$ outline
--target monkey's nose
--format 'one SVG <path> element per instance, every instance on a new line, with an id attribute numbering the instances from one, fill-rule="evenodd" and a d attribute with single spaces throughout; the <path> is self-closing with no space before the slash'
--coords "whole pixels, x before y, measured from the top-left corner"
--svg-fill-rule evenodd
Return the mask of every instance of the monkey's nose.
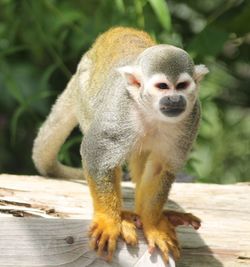
<path id="1" fill-rule="evenodd" d="M 163 97 L 160 101 L 160 105 L 165 106 L 174 106 L 178 107 L 185 106 L 185 102 L 186 102 L 184 97 L 181 95 L 174 95 L 172 96 L 167 96 Z"/>
<path id="2" fill-rule="evenodd" d="M 171 96 L 165 96 L 162 98 L 161 99 L 159 103 L 160 105 L 160 109 L 163 114 L 171 117 L 176 116 L 183 112 L 185 110 L 186 106 L 186 102 L 185 98 L 181 95 L 175 95 Z"/>

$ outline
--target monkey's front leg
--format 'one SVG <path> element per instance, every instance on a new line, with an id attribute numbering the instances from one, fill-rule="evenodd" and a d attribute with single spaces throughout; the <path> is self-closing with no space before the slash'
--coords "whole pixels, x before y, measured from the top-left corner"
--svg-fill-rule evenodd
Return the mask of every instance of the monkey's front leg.
<path id="1" fill-rule="evenodd" d="M 97 249 L 98 255 L 102 256 L 105 249 L 107 249 L 107 255 L 106 260 L 110 261 L 111 260 L 116 247 L 116 243 L 118 238 L 121 233 L 121 204 L 120 181 L 120 170 L 121 169 L 117 168 L 104 177 L 100 177 L 97 179 L 90 176 L 86 167 L 85 172 L 85 176 L 87 179 L 90 189 L 93 201 L 94 211 L 94 216 L 90 230 L 89 234 L 91 239 L 90 241 L 90 245 L 93 249 Z"/>
<path id="2" fill-rule="evenodd" d="M 164 260 L 168 262 L 168 256 L 170 250 L 176 259 L 180 257 L 180 250 L 176 235 L 175 228 L 163 213 L 163 207 L 167 199 L 171 185 L 174 179 L 174 175 L 169 172 L 167 168 L 165 168 L 160 164 L 151 156 L 147 162 L 139 187 L 136 188 L 136 211 L 141 217 L 144 232 L 149 244 L 149 251 L 152 252 L 156 246 L 161 250 Z"/>
<path id="3" fill-rule="evenodd" d="M 89 233 L 91 239 L 90 241 L 90 245 L 93 249 L 97 249 L 98 255 L 102 256 L 105 249 L 107 249 L 107 255 L 106 260 L 110 261 L 115 250 L 118 237 L 121 235 L 127 244 L 133 245 L 137 244 L 136 226 L 139 221 L 138 217 L 135 213 L 121 209 L 121 191 L 120 186 L 121 168 L 117 167 L 106 176 L 102 177 L 97 180 L 90 176 L 86 166 L 85 172 L 85 176 L 87 179 L 90 189 L 93 201 L 94 209 L 94 217 Z"/>

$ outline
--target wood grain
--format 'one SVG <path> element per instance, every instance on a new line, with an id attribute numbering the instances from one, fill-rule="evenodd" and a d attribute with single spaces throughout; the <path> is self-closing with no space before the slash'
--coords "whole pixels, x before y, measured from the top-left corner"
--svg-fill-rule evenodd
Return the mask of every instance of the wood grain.
<path id="1" fill-rule="evenodd" d="M 95 252 L 89 249 L 87 231 L 92 214 L 92 206 L 88 188 L 85 181 L 76 181 L 72 182 L 61 180 L 48 179 L 38 176 L 19 176 L 3 174 L 0 177 L 0 267 L 20 266 L 31 267 L 58 266 L 62 267 L 70 266 L 74 267 L 83 266 L 165 266 L 158 253 L 150 257 L 147 252 L 147 246 L 142 233 L 138 231 L 140 239 L 139 246 L 135 248 L 128 247 L 120 239 L 117 252 L 111 265 L 96 256 Z M 223 266 L 230 267 L 250 266 L 250 185 L 246 183 L 233 185 L 185 184 L 178 183 L 173 186 L 168 204 L 168 208 L 182 211 L 191 212 L 202 219 L 202 227 L 197 231 L 187 227 L 178 227 L 178 234 L 182 248 L 182 259 L 176 263 L 177 267 L 195 267 L 212 266 L 219 267 Z M 133 209 L 133 185 L 126 181 L 123 185 L 124 207 Z"/>

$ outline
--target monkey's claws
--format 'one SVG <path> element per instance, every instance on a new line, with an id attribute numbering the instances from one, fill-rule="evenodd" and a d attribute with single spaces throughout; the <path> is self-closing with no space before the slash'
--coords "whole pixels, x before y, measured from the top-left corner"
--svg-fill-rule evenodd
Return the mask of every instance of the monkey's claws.
<path id="1" fill-rule="evenodd" d="M 99 256 L 103 256 L 105 250 L 107 254 L 106 254 L 105 258 L 107 261 L 111 261 L 113 256 L 113 254 L 116 248 L 117 239 L 121 233 L 121 223 L 122 222 L 117 219 L 111 218 L 105 214 L 99 214 L 95 216 L 95 217 L 89 231 L 90 241 L 90 247 L 93 249 L 97 250 L 97 252 Z"/>
<path id="2" fill-rule="evenodd" d="M 144 233 L 148 241 L 149 247 L 148 249 L 149 253 L 153 253 L 155 250 L 156 246 L 160 249 L 163 258 L 165 262 L 168 262 L 169 252 L 171 252 L 176 260 L 180 257 L 180 249 L 176 235 L 176 233 L 174 227 L 163 215 L 162 217 L 157 224 L 153 224 L 146 222 L 143 223 L 143 227 Z"/>
<path id="3" fill-rule="evenodd" d="M 133 246 L 137 244 L 138 242 L 136 231 L 136 228 L 141 228 L 141 222 L 138 215 L 135 213 L 130 211 L 124 210 L 121 212 L 121 216 L 122 222 L 121 234 L 126 243 Z"/>
<path id="4" fill-rule="evenodd" d="M 201 220 L 197 217 L 195 216 L 191 213 L 186 213 L 169 210 L 164 210 L 163 213 L 166 218 L 176 227 L 180 225 L 191 226 L 196 230 L 200 228 L 201 224 Z"/>

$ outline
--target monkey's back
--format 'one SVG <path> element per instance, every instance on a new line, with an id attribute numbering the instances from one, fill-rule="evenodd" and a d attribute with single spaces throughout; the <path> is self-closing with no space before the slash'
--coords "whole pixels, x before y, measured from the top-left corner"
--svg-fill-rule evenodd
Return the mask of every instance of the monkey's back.
<path id="1" fill-rule="evenodd" d="M 99 36 L 93 45 L 89 52 L 89 56 L 92 62 L 95 62 L 92 66 L 91 73 L 92 79 L 91 84 L 94 80 L 95 85 L 92 89 L 96 88 L 100 88 L 99 83 L 103 84 L 107 74 L 108 76 L 111 69 L 115 67 L 126 63 L 132 61 L 143 51 L 147 48 L 155 45 L 155 41 L 146 33 L 142 31 L 131 28 L 121 27 L 117 27 L 111 29 L 105 33 Z M 98 79 L 95 79 L 96 75 L 98 76 Z"/>
<path id="2" fill-rule="evenodd" d="M 92 78 L 84 83 L 84 87 L 80 86 L 80 97 L 77 101 L 79 105 L 79 113 L 85 122 L 85 130 L 87 129 L 94 117 L 99 111 L 101 105 L 108 106 L 111 102 L 109 99 L 114 97 L 114 93 L 119 98 L 115 92 L 122 93 L 123 89 L 125 89 L 125 84 L 120 73 L 116 69 L 117 67 L 132 64 L 139 54 L 149 47 L 155 45 L 155 41 L 145 32 L 131 28 L 121 27 L 117 27 L 111 29 L 98 37 L 92 47 L 83 57 L 78 69 L 80 77 L 87 68 L 88 76 Z M 86 57 L 89 64 L 85 63 Z M 82 80 L 86 80 L 84 77 Z"/>

